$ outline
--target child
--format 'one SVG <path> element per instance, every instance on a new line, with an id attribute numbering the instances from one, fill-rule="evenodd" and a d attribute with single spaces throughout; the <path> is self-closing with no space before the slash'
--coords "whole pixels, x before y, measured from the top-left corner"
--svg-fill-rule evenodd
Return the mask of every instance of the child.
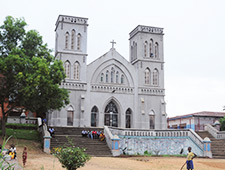
<path id="1" fill-rule="evenodd" d="M 23 163 L 24 168 L 26 163 L 27 157 L 27 148 L 25 146 L 24 149 L 22 156 L 23 162 Z"/>
<path id="2" fill-rule="evenodd" d="M 193 148 L 189 147 L 188 146 L 188 150 L 189 152 L 187 156 L 187 162 L 186 160 L 187 168 L 189 170 L 193 170 L 194 168 L 193 161 L 192 161 L 197 155 L 195 153 L 191 152 L 191 149 Z"/>
<path id="3" fill-rule="evenodd" d="M 16 153 L 16 148 L 14 144 L 9 145 L 12 147 L 9 149 L 8 155 L 9 154 L 13 156 L 12 157 L 13 159 L 17 159 L 16 156 L 17 156 Z M 10 153 L 11 153 L 12 154 L 10 154 Z"/>

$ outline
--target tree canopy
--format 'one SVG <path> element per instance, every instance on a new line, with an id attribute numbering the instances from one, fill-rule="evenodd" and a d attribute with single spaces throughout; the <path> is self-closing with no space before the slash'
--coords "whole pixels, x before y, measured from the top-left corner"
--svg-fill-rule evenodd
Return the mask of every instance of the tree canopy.
<path id="1" fill-rule="evenodd" d="M 0 104 L 3 114 L 3 120 L 7 116 L 10 111 L 16 107 L 23 107 L 40 115 L 52 109 L 59 109 L 69 103 L 69 97 L 68 92 L 65 88 L 60 88 L 60 83 L 65 79 L 65 75 L 62 61 L 55 59 L 51 54 L 51 50 L 47 48 L 47 44 L 44 44 L 42 38 L 37 31 L 31 30 L 26 32 L 25 27 L 27 25 L 24 19 L 15 19 L 11 16 L 7 16 L 2 26 L 0 26 Z M 4 109 L 7 104 L 7 110 Z"/>

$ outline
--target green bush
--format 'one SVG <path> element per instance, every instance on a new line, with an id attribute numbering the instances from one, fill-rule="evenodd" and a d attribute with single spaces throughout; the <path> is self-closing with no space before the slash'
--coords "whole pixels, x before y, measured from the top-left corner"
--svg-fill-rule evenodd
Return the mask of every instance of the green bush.
<path id="1" fill-rule="evenodd" d="M 145 156 L 152 156 L 152 152 L 148 152 L 147 149 L 144 153 Z"/>
<path id="2" fill-rule="evenodd" d="M 75 170 L 79 168 L 80 167 L 84 166 L 86 162 L 87 161 L 91 158 L 90 157 L 89 155 L 85 153 L 85 149 L 80 149 L 82 148 L 76 147 L 74 146 L 72 141 L 68 138 L 68 143 L 72 146 L 67 147 L 61 146 L 63 147 L 57 148 L 55 149 L 54 154 L 58 159 L 62 165 L 62 167 L 66 168 L 68 170 Z"/>
<path id="3" fill-rule="evenodd" d="M 6 123 L 6 126 L 14 126 L 27 127 L 37 127 L 37 125 L 35 124 L 27 124 L 13 123 Z"/>
<path id="4" fill-rule="evenodd" d="M 6 128 L 17 129 L 21 129 L 32 130 L 36 130 L 37 129 L 37 125 L 35 124 L 25 124 L 11 123 L 6 123 Z"/>
<path id="5" fill-rule="evenodd" d="M 224 117 L 220 119 L 220 125 L 221 123 L 220 129 L 221 131 L 225 131 L 225 115 Z"/>

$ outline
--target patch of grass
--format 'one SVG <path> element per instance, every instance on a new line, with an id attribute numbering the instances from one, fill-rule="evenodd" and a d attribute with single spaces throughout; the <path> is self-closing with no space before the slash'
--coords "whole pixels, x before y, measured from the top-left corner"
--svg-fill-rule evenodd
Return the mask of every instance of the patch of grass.
<path id="1" fill-rule="evenodd" d="M 14 138 L 20 139 L 31 140 L 40 141 L 40 139 L 38 131 L 34 130 L 30 130 L 18 129 L 14 129 L 6 128 L 6 135 L 8 136 L 12 136 Z"/>

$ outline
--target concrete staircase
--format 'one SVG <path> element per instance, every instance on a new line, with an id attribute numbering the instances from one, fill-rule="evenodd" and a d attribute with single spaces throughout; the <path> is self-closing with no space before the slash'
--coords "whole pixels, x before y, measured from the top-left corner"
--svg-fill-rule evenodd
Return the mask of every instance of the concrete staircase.
<path id="1" fill-rule="evenodd" d="M 225 139 L 216 139 L 210 134 L 206 131 L 197 131 L 199 132 L 195 132 L 203 139 L 206 137 L 210 138 L 211 142 L 212 140 L 211 146 L 212 154 L 213 158 L 224 159 L 225 159 Z"/>
<path id="2" fill-rule="evenodd" d="M 102 156 L 100 157 L 107 156 L 112 156 L 112 154 L 110 150 L 105 141 L 100 141 L 97 139 L 93 139 L 93 140 L 87 137 L 82 137 L 81 133 L 84 129 L 88 131 L 96 130 L 103 131 L 103 128 L 87 128 L 69 127 L 53 127 L 55 131 L 55 135 L 54 136 L 51 140 L 51 149 L 54 148 L 56 148 L 68 143 L 66 136 L 68 136 L 73 142 L 76 147 L 84 148 L 86 149 L 86 153 L 92 156 Z"/>

